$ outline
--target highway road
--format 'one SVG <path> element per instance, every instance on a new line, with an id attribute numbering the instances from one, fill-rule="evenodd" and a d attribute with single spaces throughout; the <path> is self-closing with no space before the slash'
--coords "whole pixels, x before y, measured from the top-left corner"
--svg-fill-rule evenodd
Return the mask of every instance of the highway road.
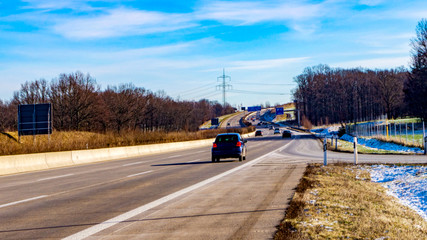
<path id="1" fill-rule="evenodd" d="M 229 118 L 224 120 L 221 124 L 220 127 L 223 128 L 236 128 L 245 127 L 240 124 L 240 119 L 245 116 L 245 112 L 240 112 L 240 113 L 233 116 Z"/>
<path id="2" fill-rule="evenodd" d="M 152 239 L 268 239 L 274 234 L 276 225 L 280 222 L 307 163 L 318 162 L 323 164 L 323 155 L 320 142 L 309 135 L 297 133 L 294 139 L 283 139 L 264 128 L 264 137 L 248 138 L 248 161 L 239 162 L 235 159 L 223 160 L 218 163 L 211 163 L 210 147 L 198 148 L 191 150 L 79 166 L 0 177 L 0 239 Z M 359 155 L 360 162 L 426 162 L 426 156 L 385 156 Z M 352 162 L 352 154 L 330 153 L 331 162 L 343 161 Z"/>

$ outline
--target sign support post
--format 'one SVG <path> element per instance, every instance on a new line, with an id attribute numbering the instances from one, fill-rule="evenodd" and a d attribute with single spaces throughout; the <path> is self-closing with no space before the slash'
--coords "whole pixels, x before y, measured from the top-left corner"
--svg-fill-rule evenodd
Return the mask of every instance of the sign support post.
<path id="1" fill-rule="evenodd" d="M 325 136 L 323 144 L 324 158 L 324 166 L 328 165 L 327 164 L 327 140 Z"/>
<path id="2" fill-rule="evenodd" d="M 354 164 L 357 165 L 358 163 L 358 159 L 357 144 L 357 137 L 354 137 Z"/>

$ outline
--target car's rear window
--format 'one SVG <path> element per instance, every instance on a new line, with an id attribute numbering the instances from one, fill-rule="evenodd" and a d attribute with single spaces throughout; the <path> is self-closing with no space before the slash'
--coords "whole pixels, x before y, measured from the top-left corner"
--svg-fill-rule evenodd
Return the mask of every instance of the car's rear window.
<path id="1" fill-rule="evenodd" d="M 220 135 L 222 136 L 217 136 L 216 141 L 214 141 L 218 143 L 225 142 L 237 142 L 238 140 L 238 136 L 236 135 Z"/>

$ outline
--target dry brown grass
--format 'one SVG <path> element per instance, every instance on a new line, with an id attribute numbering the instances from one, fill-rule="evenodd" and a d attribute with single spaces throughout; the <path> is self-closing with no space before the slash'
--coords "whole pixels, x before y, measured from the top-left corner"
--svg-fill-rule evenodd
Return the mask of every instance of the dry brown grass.
<path id="1" fill-rule="evenodd" d="M 129 131 L 120 133 L 109 133 L 103 134 L 99 133 L 74 131 L 70 132 L 60 132 L 56 131 L 51 134 L 50 138 L 46 135 L 38 135 L 35 139 L 31 136 L 21 137 L 21 143 L 18 143 L 18 136 L 17 132 L 11 132 L 0 134 L 0 155 L 26 154 L 31 153 L 50 152 L 102 148 L 140 145 L 171 142 L 186 141 L 213 138 L 218 134 L 224 132 L 238 132 L 243 134 L 254 131 L 254 127 L 239 129 L 225 129 L 209 130 L 194 132 L 163 132 L 159 131 L 155 132 Z"/>
<path id="2" fill-rule="evenodd" d="M 276 234 L 274 239 L 405 239 L 426 239 L 427 233 L 427 222 L 412 210 L 398 203 L 396 199 L 386 194 L 384 188 L 380 184 L 371 182 L 369 173 L 360 169 L 360 167 L 351 165 L 329 165 L 325 167 L 318 165 L 310 165 L 307 170 L 297 190 L 285 217 Z"/>

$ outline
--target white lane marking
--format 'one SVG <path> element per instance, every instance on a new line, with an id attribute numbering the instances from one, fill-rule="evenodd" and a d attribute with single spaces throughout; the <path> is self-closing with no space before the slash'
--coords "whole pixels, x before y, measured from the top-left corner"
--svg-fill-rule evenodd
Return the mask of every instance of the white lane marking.
<path id="1" fill-rule="evenodd" d="M 148 171 L 135 174 L 133 174 L 126 177 L 132 177 L 145 174 L 152 172 L 154 171 L 152 170 Z"/>
<path id="2" fill-rule="evenodd" d="M 40 179 L 36 180 L 39 181 L 43 181 L 55 179 L 60 178 L 66 177 L 74 175 L 75 174 L 65 174 L 67 175 L 63 175 L 51 177 Z"/>
<path id="3" fill-rule="evenodd" d="M 203 153 L 207 151 L 198 151 L 191 154 L 199 153 Z"/>
<path id="4" fill-rule="evenodd" d="M 167 159 L 179 157 L 183 156 L 181 155 L 176 155 L 168 157 L 167 158 Z"/>
<path id="5" fill-rule="evenodd" d="M 126 220 L 136 216 L 146 211 L 156 207 L 169 201 L 188 193 L 204 186 L 208 184 L 216 181 L 221 178 L 231 174 L 242 169 L 253 165 L 259 162 L 265 158 L 278 151 L 286 147 L 289 143 L 279 148 L 274 151 L 261 156 L 249 162 L 227 171 L 223 173 L 210 178 L 181 190 L 139 207 L 117 216 L 101 223 L 93 226 L 62 239 L 64 240 L 68 240 L 83 239 L 93 235 L 113 226 Z"/>
<path id="6" fill-rule="evenodd" d="M 14 205 L 21 203 L 27 202 L 43 198 L 47 197 L 49 195 L 42 195 L 40 196 L 31 198 L 23 200 L 18 201 L 5 204 L 1 205 L 0 204 L 0 208 L 6 207 Z"/>
<path id="7" fill-rule="evenodd" d="M 188 163 L 196 162 L 202 160 L 200 159 L 195 159 L 197 160 L 188 161 Z"/>
<path id="8" fill-rule="evenodd" d="M 140 164 L 145 162 L 133 162 L 135 163 L 131 163 L 122 165 L 123 166 L 130 166 Z"/>

